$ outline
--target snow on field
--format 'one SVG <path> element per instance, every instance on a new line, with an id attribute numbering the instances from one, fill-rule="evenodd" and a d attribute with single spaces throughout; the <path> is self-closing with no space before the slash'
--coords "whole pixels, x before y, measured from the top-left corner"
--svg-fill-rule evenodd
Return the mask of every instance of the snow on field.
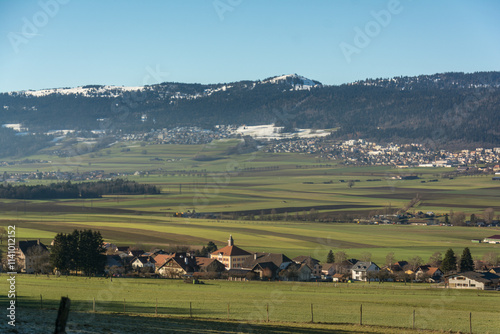
<path id="1" fill-rule="evenodd" d="M 299 138 L 307 138 L 322 137 L 326 136 L 330 134 L 329 130 L 298 129 L 296 133 L 279 133 L 284 127 L 277 127 L 273 124 L 266 125 L 248 126 L 245 125 L 241 126 L 232 132 L 236 134 L 240 134 L 243 136 L 247 135 L 252 137 L 256 139 L 276 139 Z"/>

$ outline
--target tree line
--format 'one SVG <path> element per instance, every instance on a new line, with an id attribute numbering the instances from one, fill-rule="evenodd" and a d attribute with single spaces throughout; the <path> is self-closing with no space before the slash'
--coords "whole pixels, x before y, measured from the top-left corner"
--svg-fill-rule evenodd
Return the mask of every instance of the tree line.
<path id="1" fill-rule="evenodd" d="M 89 276 L 102 273 L 104 271 L 106 260 L 104 253 L 103 239 L 99 231 L 85 230 L 75 230 L 69 234 L 60 233 L 56 235 L 53 245 L 51 249 L 50 260 L 51 265 L 63 274 L 68 274 L 72 271 L 76 272 L 80 271 Z"/>
<path id="2" fill-rule="evenodd" d="M 142 184 L 132 181 L 120 179 L 114 179 L 116 180 L 78 183 L 72 183 L 69 181 L 61 183 L 53 183 L 49 185 L 42 185 L 26 186 L 28 185 L 13 186 L 9 184 L 5 185 L 0 185 L 0 198 L 15 199 L 63 199 L 86 198 L 99 198 L 103 195 L 115 195 L 124 194 L 129 195 L 160 194 L 160 189 L 154 185 Z"/>

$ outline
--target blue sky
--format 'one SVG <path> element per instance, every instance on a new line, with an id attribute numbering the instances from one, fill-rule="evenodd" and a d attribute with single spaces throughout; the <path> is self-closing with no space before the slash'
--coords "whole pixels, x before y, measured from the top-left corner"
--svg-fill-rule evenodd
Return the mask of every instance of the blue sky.
<path id="1" fill-rule="evenodd" d="M 500 1 L 370 0 L 347 1 L 317 0 L 300 1 L 294 0 L 156 0 L 144 1 L 44 0 L 36 1 L 0 0 L 0 92 L 19 90 L 78 86 L 90 84 L 137 86 L 167 81 L 213 83 L 263 79 L 275 75 L 297 73 L 327 84 L 340 84 L 366 78 L 387 77 L 457 71 L 500 71 Z"/>

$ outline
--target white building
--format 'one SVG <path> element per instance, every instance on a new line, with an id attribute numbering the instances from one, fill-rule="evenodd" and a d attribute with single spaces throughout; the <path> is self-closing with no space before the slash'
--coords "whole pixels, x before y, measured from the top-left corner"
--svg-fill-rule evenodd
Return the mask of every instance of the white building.
<path id="1" fill-rule="evenodd" d="M 377 273 L 376 272 L 380 271 L 380 269 L 375 263 L 371 262 L 362 262 L 360 261 L 353 265 L 351 269 L 351 276 L 353 280 L 367 281 L 368 279 L 368 273 L 373 272 Z"/>
<path id="2" fill-rule="evenodd" d="M 470 272 L 459 273 L 449 276 L 447 280 L 449 288 L 464 289 L 477 289 L 482 290 L 493 289 L 497 288 L 499 284 L 500 276 L 489 272 L 479 273 L 481 272 L 468 271 Z"/>

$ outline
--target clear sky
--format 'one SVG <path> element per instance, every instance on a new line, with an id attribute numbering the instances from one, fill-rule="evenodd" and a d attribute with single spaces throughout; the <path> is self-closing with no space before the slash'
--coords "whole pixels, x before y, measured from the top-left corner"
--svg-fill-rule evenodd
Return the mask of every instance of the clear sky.
<path id="1" fill-rule="evenodd" d="M 145 1 L 109 0 L 0 0 L 0 92 L 19 90 L 78 86 L 90 84 L 137 86 L 165 81 L 215 83 L 260 79 L 281 74 L 297 73 L 325 84 L 339 84 L 367 78 L 387 77 L 457 71 L 500 71 L 500 1 L 462 0 L 358 0 L 354 1 L 330 0 L 152 0 Z"/>

